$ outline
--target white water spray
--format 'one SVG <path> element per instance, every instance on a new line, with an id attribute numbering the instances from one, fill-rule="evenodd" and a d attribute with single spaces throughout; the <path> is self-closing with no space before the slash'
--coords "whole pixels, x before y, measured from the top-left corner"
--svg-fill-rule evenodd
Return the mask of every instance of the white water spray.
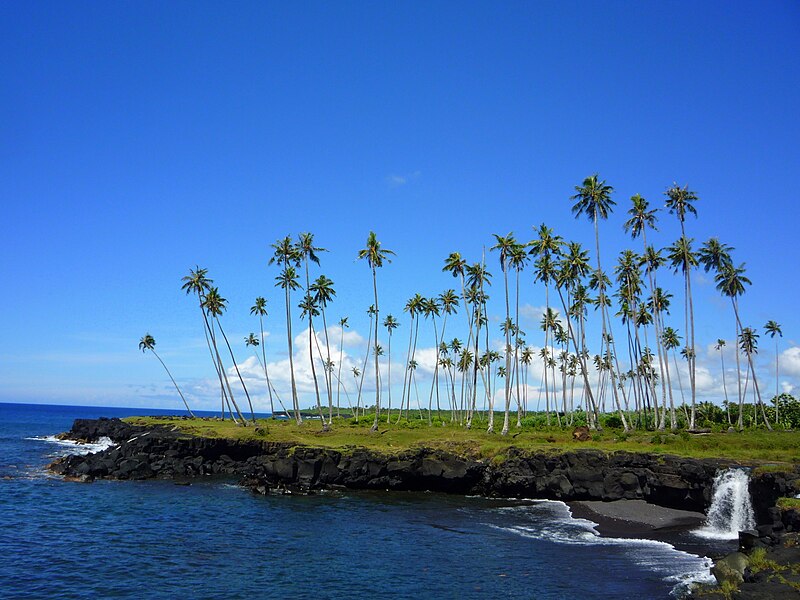
<path id="1" fill-rule="evenodd" d="M 739 531 L 753 529 L 756 524 L 748 488 L 749 478 L 747 472 L 741 469 L 729 469 L 717 474 L 713 483 L 712 502 L 708 512 L 705 526 L 695 531 L 698 536 L 713 539 L 737 539 Z"/>

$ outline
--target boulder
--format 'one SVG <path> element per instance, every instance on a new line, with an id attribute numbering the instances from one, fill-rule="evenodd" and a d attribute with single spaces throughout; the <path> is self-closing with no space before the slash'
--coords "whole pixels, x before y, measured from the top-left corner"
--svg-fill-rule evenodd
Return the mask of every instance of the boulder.
<path id="1" fill-rule="evenodd" d="M 572 433 L 573 439 L 575 441 L 583 442 L 591 440 L 591 434 L 589 428 L 586 426 L 579 426 L 574 429 Z"/>
<path id="2" fill-rule="evenodd" d="M 711 569 L 712 574 L 720 585 L 727 584 L 737 587 L 744 582 L 744 573 L 749 564 L 748 556 L 740 552 L 735 552 L 717 561 Z"/>

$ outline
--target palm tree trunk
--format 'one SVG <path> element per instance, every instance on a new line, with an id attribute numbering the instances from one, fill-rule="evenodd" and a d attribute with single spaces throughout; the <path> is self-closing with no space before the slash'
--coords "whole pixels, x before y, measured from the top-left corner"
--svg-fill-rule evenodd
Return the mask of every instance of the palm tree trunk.
<path id="1" fill-rule="evenodd" d="M 309 344 L 309 356 L 312 375 L 312 379 L 314 384 L 316 403 L 323 430 L 327 430 L 328 428 L 324 416 L 321 405 L 318 382 L 316 374 L 316 370 L 314 362 L 312 338 L 316 338 L 315 332 L 313 326 L 310 310 L 308 314 L 309 320 L 308 336 Z"/>
<path id="2" fill-rule="evenodd" d="M 265 339 L 263 327 L 263 317 L 259 315 L 261 338 L 261 343 L 263 362 L 263 366 L 267 383 L 267 386 L 270 404 L 271 417 L 275 418 L 274 417 L 274 406 L 272 392 L 268 374 L 266 357 L 265 352 Z"/>
<path id="3" fill-rule="evenodd" d="M 294 415 L 295 420 L 298 425 L 302 423 L 302 416 L 299 409 L 299 401 L 297 393 L 296 383 L 294 371 L 292 331 L 290 303 L 290 292 L 288 284 L 285 289 L 286 318 L 287 320 L 287 340 L 291 387 Z M 285 261 L 285 269 L 288 265 L 288 261 Z"/>
<path id="4" fill-rule="evenodd" d="M 192 412 L 186 400 L 177 384 L 174 379 L 169 370 L 163 361 L 153 348 L 150 348 L 151 351 L 156 357 L 162 365 L 165 370 L 170 378 L 174 386 L 178 392 L 190 416 L 194 419 L 195 415 Z"/>
<path id="5" fill-rule="evenodd" d="M 330 344 L 324 303 L 321 308 L 325 337 L 326 353 L 326 361 L 322 371 L 324 371 L 328 397 L 328 425 L 332 423 L 333 410 L 332 385 L 332 371 L 330 353 Z"/>
<path id="6" fill-rule="evenodd" d="M 387 385 L 388 390 L 387 411 L 387 424 L 391 423 L 390 422 L 391 408 L 391 346 L 392 334 L 390 329 L 388 332 L 388 349 L 387 358 L 388 362 Z"/>
<path id="7" fill-rule="evenodd" d="M 212 322 L 211 335 L 211 339 L 219 371 L 222 375 L 227 389 L 229 399 L 236 411 L 243 424 L 247 421 L 243 416 L 235 400 L 229 381 L 228 377 L 219 353 L 216 341 L 216 336 Z M 231 414 L 233 421 L 237 420 L 233 416 L 233 412 L 231 409 Z"/>
<path id="8" fill-rule="evenodd" d="M 341 379 L 341 374 L 343 359 L 343 343 L 344 325 L 341 325 L 340 342 L 340 358 L 338 367 L 337 382 L 337 400 L 336 404 L 337 408 L 337 417 L 340 417 L 340 388 L 342 384 Z M 351 409 L 352 412 L 352 406 Z"/>
<path id="9" fill-rule="evenodd" d="M 247 398 L 250 410 L 251 410 L 251 418 L 253 423 L 256 423 L 252 402 L 245 384 L 242 377 L 234 356 L 232 349 L 222 326 L 218 319 L 215 319 L 218 325 L 228 349 L 236 372 Z"/>
<path id="10" fill-rule="evenodd" d="M 377 354 L 378 338 L 379 314 L 377 287 L 375 266 L 372 267 L 374 299 L 375 305 L 374 348 L 374 363 L 375 371 L 376 393 L 375 419 L 371 431 L 378 431 L 378 423 L 380 412 L 380 386 L 378 352 Z"/>

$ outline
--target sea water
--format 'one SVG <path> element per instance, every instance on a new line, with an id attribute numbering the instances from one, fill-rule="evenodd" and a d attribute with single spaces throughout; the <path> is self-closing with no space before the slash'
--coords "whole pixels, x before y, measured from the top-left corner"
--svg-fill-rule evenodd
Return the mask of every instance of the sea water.
<path id="1" fill-rule="evenodd" d="M 0 598 L 418 598 L 655 599 L 682 594 L 689 580 L 708 577 L 709 560 L 677 549 L 662 542 L 599 537 L 592 522 L 574 518 L 564 503 L 532 500 L 500 500 L 426 493 L 328 493 L 310 496 L 256 496 L 225 480 L 210 480 L 183 487 L 164 481 L 70 483 L 48 474 L 44 466 L 63 453 L 97 450 L 111 441 L 83 448 L 51 437 L 68 429 L 75 418 L 158 413 L 151 410 L 0 404 Z"/>

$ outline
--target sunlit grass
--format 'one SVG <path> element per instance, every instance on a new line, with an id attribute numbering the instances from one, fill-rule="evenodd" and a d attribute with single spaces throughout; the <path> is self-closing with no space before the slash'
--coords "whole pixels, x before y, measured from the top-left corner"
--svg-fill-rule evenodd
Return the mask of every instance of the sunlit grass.
<path id="1" fill-rule="evenodd" d="M 438 448 L 476 457 L 493 457 L 504 454 L 512 447 L 530 451 L 560 451 L 589 448 L 610 452 L 621 451 L 660 453 L 699 458 L 726 458 L 756 465 L 768 463 L 780 471 L 785 465 L 800 463 L 800 432 L 751 430 L 734 433 L 712 433 L 700 435 L 666 432 L 636 431 L 625 434 L 620 430 L 607 429 L 594 433 L 591 440 L 584 442 L 573 441 L 571 429 L 547 428 L 512 428 L 508 436 L 486 433 L 486 422 L 478 422 L 470 431 L 457 424 L 416 420 L 387 424 L 383 418 L 377 433 L 369 431 L 373 420 L 368 415 L 359 419 L 334 419 L 331 431 L 322 433 L 319 420 L 307 420 L 299 427 L 294 421 L 262 419 L 243 428 L 229 420 L 209 419 L 184 419 L 164 417 L 133 417 L 126 419 L 129 423 L 145 425 L 168 425 L 188 434 L 205 437 L 282 442 L 302 445 L 342 449 L 361 447 L 392 454 L 414 447 Z"/>

